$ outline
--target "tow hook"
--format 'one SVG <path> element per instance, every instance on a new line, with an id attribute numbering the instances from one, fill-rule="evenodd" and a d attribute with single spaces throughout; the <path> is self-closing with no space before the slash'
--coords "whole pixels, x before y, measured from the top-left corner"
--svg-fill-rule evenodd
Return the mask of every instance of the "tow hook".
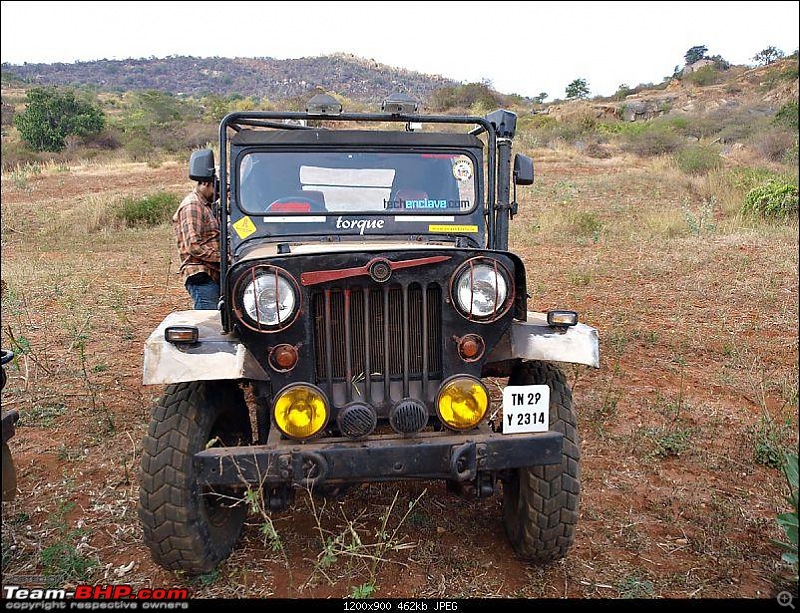
<path id="1" fill-rule="evenodd" d="M 471 442 L 466 442 L 459 446 L 453 448 L 450 463 L 450 471 L 456 481 L 466 481 L 474 479 L 477 473 L 477 447 L 475 443 Z"/>
<path id="2" fill-rule="evenodd" d="M 300 452 L 292 455 L 292 466 L 295 482 L 302 487 L 306 488 L 310 488 L 325 481 L 329 470 L 328 464 L 326 460 L 321 454 L 314 452 Z"/>

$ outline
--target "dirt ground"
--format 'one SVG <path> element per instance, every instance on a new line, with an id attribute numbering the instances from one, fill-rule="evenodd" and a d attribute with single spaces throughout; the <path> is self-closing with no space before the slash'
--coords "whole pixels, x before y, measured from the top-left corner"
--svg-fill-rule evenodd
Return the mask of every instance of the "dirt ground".
<path id="1" fill-rule="evenodd" d="M 364 485 L 322 502 L 299 491 L 295 510 L 268 517 L 280 541 L 264 536 L 264 517 L 252 516 L 233 555 L 214 572 L 196 579 L 167 571 L 152 563 L 136 515 L 139 451 L 151 407 L 162 388 L 141 386 L 142 346 L 152 329 L 171 311 L 189 308 L 188 297 L 178 281 L 170 228 L 117 229 L 102 210 L 104 202 L 158 188 L 181 194 L 190 188 L 182 163 L 89 166 L 50 169 L 26 176 L 3 175 L 2 190 L 2 345 L 26 349 L 8 369 L 10 380 L 2 396 L 3 409 L 17 408 L 23 417 L 10 444 L 18 470 L 18 499 L 2 504 L 3 584 L 34 574 L 60 586 L 88 583 L 126 583 L 135 587 L 187 587 L 195 597 L 345 597 L 374 589 L 375 597 L 661 598 L 768 598 L 788 586 L 779 551 L 770 540 L 782 537 L 774 517 L 787 510 L 785 481 L 772 460 L 797 446 L 798 228 L 745 223 L 706 206 L 697 185 L 673 172 L 627 159 L 587 160 L 562 151 L 537 153 L 537 184 L 521 195 L 520 214 L 513 220 L 511 246 L 527 263 L 531 309 L 572 308 L 600 332 L 601 369 L 565 366 L 579 420 L 583 480 L 576 542 L 565 559 L 546 567 L 529 566 L 515 557 L 503 530 L 500 495 L 485 500 L 458 496 L 436 482 Z M 384 520 L 392 539 L 380 535 Z"/>

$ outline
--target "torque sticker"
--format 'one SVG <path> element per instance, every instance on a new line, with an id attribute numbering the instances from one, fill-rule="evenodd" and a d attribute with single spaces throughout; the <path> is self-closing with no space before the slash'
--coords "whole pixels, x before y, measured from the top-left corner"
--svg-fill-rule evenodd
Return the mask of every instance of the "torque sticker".
<path id="1" fill-rule="evenodd" d="M 473 175 L 473 170 L 472 163 L 470 159 L 462 156 L 454 160 L 453 173 L 454 177 L 459 181 L 466 181 L 471 179 Z"/>
<path id="2" fill-rule="evenodd" d="M 350 219 L 339 216 L 336 221 L 336 229 L 359 229 L 359 234 L 364 235 L 365 229 L 374 229 L 381 230 L 384 228 L 385 220 L 381 219 Z"/>
<path id="3" fill-rule="evenodd" d="M 452 233 L 477 233 L 478 229 L 477 225 L 458 225 L 454 224 L 452 225 L 429 225 L 428 230 L 429 232 Z"/>
<path id="4" fill-rule="evenodd" d="M 240 239 L 244 239 L 256 232 L 256 228 L 254 224 L 251 219 L 247 215 L 233 224 L 233 227 Z"/>

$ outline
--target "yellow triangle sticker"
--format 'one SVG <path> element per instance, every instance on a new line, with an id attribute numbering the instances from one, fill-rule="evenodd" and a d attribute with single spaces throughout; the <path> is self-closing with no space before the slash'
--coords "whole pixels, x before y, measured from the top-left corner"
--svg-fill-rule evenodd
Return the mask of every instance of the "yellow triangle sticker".
<path id="1" fill-rule="evenodd" d="M 251 219 L 247 215 L 233 224 L 233 227 L 240 239 L 244 239 L 256 232 L 256 228 L 254 224 Z"/>

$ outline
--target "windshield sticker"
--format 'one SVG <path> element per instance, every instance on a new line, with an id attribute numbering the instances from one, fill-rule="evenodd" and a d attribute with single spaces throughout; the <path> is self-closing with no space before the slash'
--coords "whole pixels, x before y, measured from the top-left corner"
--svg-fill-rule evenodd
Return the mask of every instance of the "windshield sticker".
<path id="1" fill-rule="evenodd" d="M 477 225 L 461 225 L 454 224 L 450 225 L 428 225 L 428 232 L 447 233 L 477 233 L 478 229 Z"/>
<path id="2" fill-rule="evenodd" d="M 233 224 L 233 227 L 240 239 L 244 239 L 256 232 L 256 228 L 254 224 L 251 219 L 247 215 Z"/>
<path id="3" fill-rule="evenodd" d="M 327 220 L 325 216 L 313 216 L 272 216 L 263 218 L 264 222 L 271 223 L 323 223 Z"/>
<path id="4" fill-rule="evenodd" d="M 384 229 L 385 220 L 381 219 L 343 219 L 340 215 L 336 221 L 336 229 L 359 229 L 359 234 L 364 235 L 365 229 Z"/>
<path id="5" fill-rule="evenodd" d="M 407 215 L 398 215 L 394 217 L 394 222 L 423 222 L 427 223 L 434 222 L 453 222 L 456 218 L 453 216 L 445 216 L 427 215 L 423 216 Z"/>
<path id="6" fill-rule="evenodd" d="M 473 175 L 473 167 L 470 159 L 462 156 L 456 159 L 453 166 L 453 176 L 459 181 L 467 181 L 471 179 Z"/>
<path id="7" fill-rule="evenodd" d="M 471 202 L 468 200 L 455 200 L 439 199 L 421 198 L 419 199 L 405 199 L 388 200 L 384 199 L 385 208 L 390 209 L 405 209 L 409 210 L 432 209 L 445 209 L 452 208 L 467 209 L 471 207 Z"/>

